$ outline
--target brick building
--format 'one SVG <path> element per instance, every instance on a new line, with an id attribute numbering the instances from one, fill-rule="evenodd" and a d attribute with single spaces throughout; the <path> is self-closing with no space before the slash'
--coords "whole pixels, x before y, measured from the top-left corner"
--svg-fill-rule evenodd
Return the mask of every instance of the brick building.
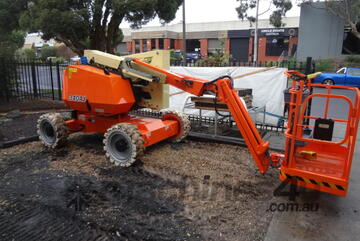
<path id="1" fill-rule="evenodd" d="M 243 62 L 252 60 L 254 36 L 254 26 L 247 21 L 236 21 L 215 22 L 201 23 L 190 23 L 186 25 L 187 33 L 187 52 L 198 52 L 204 57 L 211 55 L 215 50 L 221 48 L 222 41 L 224 44 L 225 51 L 231 55 L 233 61 L 239 61 Z M 117 51 L 121 54 L 139 53 L 149 51 L 155 49 L 167 49 L 182 50 L 182 24 L 174 24 L 156 27 L 144 27 L 137 30 L 127 29 L 123 29 L 124 37 L 123 43 L 118 46 Z M 289 17 L 284 19 L 285 24 L 283 28 L 274 28 L 267 19 L 259 20 L 258 29 L 259 42 L 258 61 L 275 61 L 289 56 L 293 56 L 296 51 L 298 39 L 298 35 L 299 17 Z"/>

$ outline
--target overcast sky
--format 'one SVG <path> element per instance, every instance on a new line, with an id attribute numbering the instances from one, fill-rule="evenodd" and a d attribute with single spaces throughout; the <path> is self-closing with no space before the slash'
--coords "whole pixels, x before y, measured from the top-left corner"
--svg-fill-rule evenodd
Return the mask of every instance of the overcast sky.
<path id="1" fill-rule="evenodd" d="M 235 8 L 239 6 L 239 2 L 235 0 L 186 0 L 186 19 L 187 23 L 204 22 L 219 21 L 223 21 L 238 20 L 237 12 L 236 12 Z M 266 12 L 259 17 L 262 18 L 268 18 L 271 13 L 271 10 L 267 12 L 266 11 L 269 7 L 270 0 L 260 0 L 260 8 L 259 13 Z M 287 14 L 286 16 L 300 16 L 300 8 L 295 5 Z M 180 23 L 182 19 L 182 5 L 178 11 L 174 20 L 170 24 Z M 147 24 L 146 26 L 159 26 L 160 24 L 159 19 L 157 18 Z M 129 23 L 123 22 L 120 26 L 121 28 L 125 28 L 129 27 Z M 256 13 L 252 10 L 252 14 Z"/>

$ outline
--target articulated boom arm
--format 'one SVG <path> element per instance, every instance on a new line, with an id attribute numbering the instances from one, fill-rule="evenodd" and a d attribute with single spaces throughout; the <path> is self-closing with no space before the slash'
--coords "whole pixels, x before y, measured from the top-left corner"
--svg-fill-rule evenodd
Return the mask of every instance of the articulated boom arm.
<path id="1" fill-rule="evenodd" d="M 197 96 L 201 96 L 206 93 L 214 93 L 218 101 L 226 104 L 242 135 L 248 148 L 258 167 L 261 173 L 265 173 L 270 165 L 272 161 L 277 161 L 279 157 L 277 154 L 269 154 L 268 150 L 269 148 L 269 142 L 264 142 L 262 139 L 245 107 L 242 103 L 237 93 L 233 88 L 233 85 L 231 77 L 225 76 L 219 78 L 212 81 L 205 80 L 173 73 L 168 71 L 151 65 L 134 58 L 135 59 L 127 59 L 129 66 L 136 65 L 141 66 L 142 71 L 153 74 L 157 73 L 161 76 L 166 76 L 166 83 Z"/>

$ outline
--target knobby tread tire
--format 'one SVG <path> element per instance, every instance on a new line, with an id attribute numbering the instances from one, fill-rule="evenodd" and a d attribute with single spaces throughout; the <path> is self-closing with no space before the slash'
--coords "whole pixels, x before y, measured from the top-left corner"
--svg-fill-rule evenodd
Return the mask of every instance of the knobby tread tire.
<path id="1" fill-rule="evenodd" d="M 132 165 L 136 160 L 138 158 L 143 155 L 145 149 L 144 144 L 144 140 L 141 135 L 136 125 L 131 124 L 127 123 L 120 123 L 114 125 L 108 129 L 104 136 L 103 142 L 106 155 L 110 160 L 113 163 L 118 166 L 124 167 L 128 167 Z M 111 150 L 109 147 L 109 139 L 110 135 L 114 132 L 121 132 L 126 135 L 131 139 L 132 151 L 130 158 L 128 158 L 125 162 L 121 162 L 115 159 L 111 154 Z"/>
<path id="2" fill-rule="evenodd" d="M 191 127 L 191 125 L 190 121 L 188 117 L 185 113 L 173 110 L 166 110 L 162 112 L 161 120 L 177 120 L 180 125 L 180 130 L 178 135 L 174 137 L 170 138 L 171 141 L 176 143 L 180 142 L 185 139 L 188 135 L 190 131 Z"/>
<path id="3" fill-rule="evenodd" d="M 38 120 L 37 123 L 37 133 L 39 136 L 40 141 L 47 147 L 54 149 L 60 147 L 64 146 L 66 144 L 69 133 L 67 127 L 66 129 L 65 121 L 63 117 L 60 113 L 46 113 L 48 114 L 41 115 Z M 40 125 L 41 125 L 43 121 L 48 121 L 46 122 L 50 123 L 54 130 L 55 137 L 55 141 L 52 143 L 48 142 L 44 137 L 41 132 Z"/>

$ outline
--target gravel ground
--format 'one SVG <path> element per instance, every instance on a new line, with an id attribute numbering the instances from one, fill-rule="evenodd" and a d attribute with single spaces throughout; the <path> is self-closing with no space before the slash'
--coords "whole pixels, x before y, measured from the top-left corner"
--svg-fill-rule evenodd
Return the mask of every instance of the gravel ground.
<path id="1" fill-rule="evenodd" d="M 276 170 L 272 170 L 266 175 L 260 175 L 246 148 L 231 145 L 189 141 L 176 145 L 165 142 L 149 147 L 142 158 L 133 166 L 129 168 L 114 167 L 105 157 L 102 147 L 102 135 L 74 134 L 64 148 L 53 151 L 45 149 L 39 141 L 0 150 L 0 240 L 101 240 L 186 240 L 263 240 L 273 213 L 266 211 L 272 199 L 272 193 L 278 183 Z"/>

